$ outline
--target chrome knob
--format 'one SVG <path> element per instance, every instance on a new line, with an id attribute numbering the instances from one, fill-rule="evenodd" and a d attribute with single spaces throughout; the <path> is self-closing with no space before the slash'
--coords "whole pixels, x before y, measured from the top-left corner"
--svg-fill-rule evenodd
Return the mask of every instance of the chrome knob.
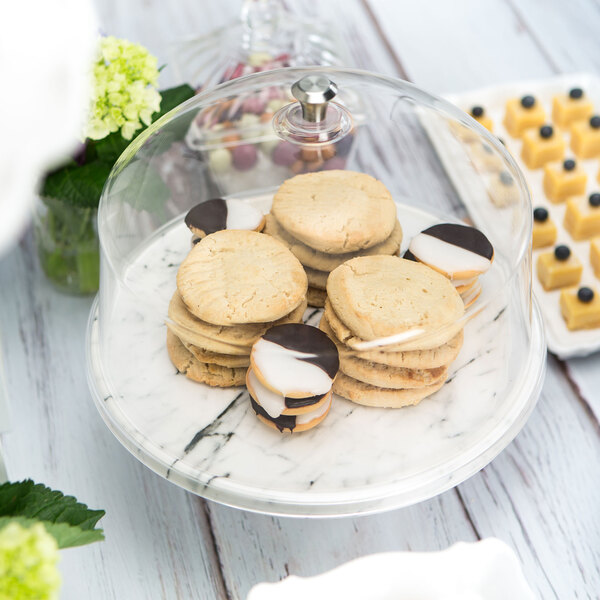
<path id="1" fill-rule="evenodd" d="M 293 84 L 291 90 L 292 95 L 300 102 L 302 109 L 302 116 L 305 121 L 316 123 L 323 121 L 326 115 L 328 102 L 336 96 L 337 92 L 337 87 L 335 83 L 328 79 L 325 75 L 319 74 L 312 74 L 304 77 Z"/>

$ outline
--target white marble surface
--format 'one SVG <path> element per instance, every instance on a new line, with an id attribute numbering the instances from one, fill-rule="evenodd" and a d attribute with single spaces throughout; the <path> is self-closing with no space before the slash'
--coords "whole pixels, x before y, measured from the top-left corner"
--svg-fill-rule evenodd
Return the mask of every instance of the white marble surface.
<path id="1" fill-rule="evenodd" d="M 3 450 L 11 479 L 31 477 L 74 494 L 95 508 L 105 508 L 105 543 L 62 552 L 63 596 L 66 600 L 245 599 L 250 587 L 260 581 L 275 581 L 288 574 L 315 575 L 354 558 L 377 552 L 442 550 L 456 542 L 498 536 L 517 552 L 526 576 L 539 598 L 554 600 L 576 598 L 596 600 L 600 586 L 600 516 L 599 355 L 564 362 L 551 358 L 540 402 L 517 438 L 487 467 L 456 488 L 418 505 L 373 516 L 322 520 L 274 518 L 203 501 L 154 474 L 123 448 L 98 416 L 85 380 L 84 336 L 91 300 L 61 296 L 46 283 L 35 260 L 35 251 L 27 239 L 0 263 L 0 320 L 12 430 L 2 435 Z M 595 1 L 474 0 L 416 2 L 383 0 L 332 0 L 316 3 L 293 3 L 311 16 L 317 11 L 333 19 L 347 42 L 353 65 L 406 78 L 435 93 L 454 92 L 522 78 L 540 78 L 559 72 L 599 71 L 598 36 L 600 17 Z M 229 21 L 239 8 L 239 0 L 160 2 L 156 0 L 97 0 L 103 30 L 141 42 L 166 61 L 168 43 L 187 34 L 203 32 Z M 404 162 L 393 137 L 383 130 L 377 137 L 379 151 L 367 167 L 374 174 Z M 436 177 L 426 191 L 433 199 L 452 199 L 454 191 Z M 413 151 L 436 175 L 442 168 L 425 146 Z M 161 75 L 163 86 L 176 83 L 168 66 Z M 404 182 L 404 190 L 418 189 L 410 178 Z"/>
<path id="2" fill-rule="evenodd" d="M 421 500 L 450 487 L 488 463 L 516 434 L 536 402 L 544 361 L 539 359 L 543 343 L 535 318 L 531 334 L 524 330 L 520 319 L 528 299 L 503 295 L 502 254 L 498 251 L 494 268 L 481 278 L 483 286 L 491 288 L 468 311 L 471 316 L 465 327 L 465 342 L 443 388 L 418 406 L 398 410 L 363 407 L 336 396 L 326 421 L 305 434 L 280 434 L 256 420 L 245 388 L 219 389 L 192 382 L 174 369 L 166 350 L 166 308 L 174 291 L 177 267 L 189 251 L 189 233 L 181 217 L 159 232 L 138 252 L 123 274 L 123 282 L 113 282 L 114 298 L 103 298 L 101 305 L 112 308 L 100 311 L 90 336 L 91 376 L 99 409 L 115 433 L 135 454 L 161 474 L 200 495 L 247 509 L 284 514 L 347 514 L 376 511 Z M 403 246 L 435 220 L 424 212 L 398 205 L 398 217 L 404 228 Z M 268 210 L 269 196 L 246 200 Z M 305 318 L 316 325 L 321 313 L 309 308 Z"/>

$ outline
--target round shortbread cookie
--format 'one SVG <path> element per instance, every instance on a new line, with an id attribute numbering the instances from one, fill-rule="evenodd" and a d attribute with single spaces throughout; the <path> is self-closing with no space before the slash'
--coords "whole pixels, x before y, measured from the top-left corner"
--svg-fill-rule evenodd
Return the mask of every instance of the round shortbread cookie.
<path id="1" fill-rule="evenodd" d="M 166 322 L 167 328 L 185 344 L 190 344 L 206 351 L 236 356 L 249 356 L 251 351 L 251 346 L 243 346 L 224 343 L 214 339 L 203 336 L 200 334 L 178 324 L 169 321 Z"/>
<path id="2" fill-rule="evenodd" d="M 299 305 L 307 291 L 307 277 L 298 259 L 280 242 L 270 236 L 251 231 L 223 230 L 207 236 L 192 249 L 179 268 L 177 275 L 177 287 L 186 306 L 198 318 L 216 325 L 232 325 L 275 321 L 283 317 Z"/>
<path id="3" fill-rule="evenodd" d="M 311 413 L 295 416 L 287 415 L 283 415 L 275 419 L 270 418 L 263 408 L 251 398 L 251 405 L 258 419 L 266 425 L 281 432 L 287 430 L 291 433 L 305 431 L 314 427 L 323 421 L 329 412 L 333 400 L 330 396 L 330 400 L 317 410 L 314 417 Z"/>
<path id="4" fill-rule="evenodd" d="M 325 290 L 309 287 L 307 291 L 307 301 L 308 305 L 313 307 L 320 308 L 324 308 L 327 294 Z"/>
<path id="5" fill-rule="evenodd" d="M 354 379 L 340 372 L 334 381 L 333 392 L 356 403 L 367 406 L 385 408 L 398 408 L 415 405 L 425 398 L 431 395 L 437 391 L 444 385 L 444 380 L 433 385 L 416 389 L 391 389 L 374 386 Z"/>
<path id="6" fill-rule="evenodd" d="M 288 398 L 275 393 L 261 384 L 251 368 L 246 372 L 246 386 L 252 398 L 263 408 L 270 418 L 275 419 L 282 415 L 290 415 L 295 416 L 308 413 L 316 410 L 331 399 L 331 390 L 325 394 L 303 398 Z"/>
<path id="7" fill-rule="evenodd" d="M 363 352 L 374 350 L 387 353 L 430 350 L 434 350 L 451 341 L 462 332 L 463 324 L 457 323 L 450 327 L 424 337 L 399 343 L 393 343 L 389 338 L 373 341 L 364 340 L 355 335 L 339 318 L 333 309 L 329 299 L 326 299 L 324 310 L 324 316 L 338 340 L 352 350 Z"/>
<path id="8" fill-rule="evenodd" d="M 209 364 L 198 361 L 185 347 L 181 341 L 169 329 L 167 332 L 167 348 L 169 356 L 173 364 L 179 372 L 185 374 L 186 377 L 194 381 L 216 387 L 231 387 L 244 385 L 245 380 L 246 368 L 230 368 L 214 364 Z"/>
<path id="9" fill-rule="evenodd" d="M 247 368 L 250 364 L 250 360 L 249 356 L 238 356 L 211 352 L 190 344 L 186 343 L 182 341 L 182 343 L 187 350 L 199 361 L 203 363 L 218 365 L 231 368 Z"/>
<path id="10" fill-rule="evenodd" d="M 318 327 L 336 343 L 341 362 L 346 357 L 359 359 L 393 367 L 401 367 L 409 369 L 431 369 L 447 365 L 456 359 L 462 346 L 464 336 L 462 330 L 447 343 L 437 348 L 426 350 L 420 350 L 393 352 L 377 350 L 358 351 L 352 350 L 340 342 L 327 320 L 324 314 Z"/>
<path id="11" fill-rule="evenodd" d="M 323 252 L 336 254 L 356 251 L 376 245 L 389 237 L 396 223 L 396 205 L 384 184 L 368 174 L 341 170 L 328 170 L 298 175 L 285 181 L 274 195 L 271 211 L 280 224 L 293 236 L 307 245 Z"/>
<path id="12" fill-rule="evenodd" d="M 448 366 L 431 369 L 408 369 L 400 367 L 392 367 L 352 357 L 340 357 L 340 371 L 356 380 L 382 388 L 395 389 L 417 389 L 433 385 L 447 379 Z"/>
<path id="13" fill-rule="evenodd" d="M 459 294 L 448 279 L 425 265 L 397 257 L 387 256 L 371 256 L 352 259 L 331 272 L 327 284 L 327 295 L 335 314 L 356 336 L 368 341 L 400 335 L 419 329 L 424 336 L 439 333 L 443 337 L 433 347 L 441 345 L 456 335 L 458 329 L 454 326 L 464 313 L 464 305 Z"/>
<path id="14" fill-rule="evenodd" d="M 273 236 L 285 244 L 300 261 L 306 267 L 321 271 L 330 272 L 345 262 L 358 256 L 377 255 L 390 255 L 397 254 L 401 246 L 403 234 L 400 224 L 396 219 L 392 232 L 389 237 L 380 243 L 360 251 L 337 254 L 329 254 L 316 250 L 297 240 L 283 228 L 272 214 L 267 214 L 264 233 Z"/>
<path id="15" fill-rule="evenodd" d="M 267 323 L 253 323 L 241 325 L 225 326 L 208 323 L 192 315 L 183 301 L 180 294 L 176 290 L 169 304 L 168 315 L 171 320 L 177 324 L 201 335 L 218 341 L 227 344 L 243 346 L 250 346 L 265 333 L 267 329 L 275 325 L 293 322 L 302 322 L 303 315 L 307 305 L 306 298 L 302 299 L 299 305 L 291 312 L 275 322 Z"/>
<path id="16" fill-rule="evenodd" d="M 307 276 L 309 287 L 325 291 L 326 287 L 327 279 L 329 275 L 329 272 L 316 270 L 306 266 L 304 266 L 305 271 Z"/>

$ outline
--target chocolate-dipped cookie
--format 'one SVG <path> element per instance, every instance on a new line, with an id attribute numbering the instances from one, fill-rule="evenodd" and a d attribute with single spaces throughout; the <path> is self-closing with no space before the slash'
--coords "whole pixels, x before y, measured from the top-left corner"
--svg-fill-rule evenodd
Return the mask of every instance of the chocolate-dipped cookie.
<path id="1" fill-rule="evenodd" d="M 269 389 L 262 384 L 251 368 L 247 370 L 246 379 L 246 385 L 250 394 L 254 401 L 260 405 L 270 418 L 275 419 L 281 416 L 295 416 L 308 413 L 314 411 L 322 405 L 328 402 L 331 394 L 331 390 L 324 394 L 300 398 L 291 398 L 283 396 Z"/>
<path id="2" fill-rule="evenodd" d="M 331 394 L 328 395 L 329 400 L 313 411 L 300 415 L 295 416 L 291 415 L 284 415 L 274 418 L 270 417 L 266 411 L 251 397 L 251 405 L 259 420 L 268 426 L 277 429 L 281 432 L 287 430 L 290 432 L 300 432 L 308 430 L 319 424 L 327 415 L 331 406 Z"/>
<path id="3" fill-rule="evenodd" d="M 488 270 L 494 257 L 493 246 L 482 232 L 475 228 L 464 225 L 449 223 L 443 223 L 431 227 L 418 234 L 412 239 L 404 258 L 421 262 L 446 276 L 452 280 L 459 279 L 467 279 L 478 276 Z"/>
<path id="4" fill-rule="evenodd" d="M 303 324 L 286 324 L 270 328 L 252 347 L 251 358 L 251 366 L 259 381 L 267 388 L 288 398 L 302 398 L 328 393 L 339 368 L 339 359 L 337 347 L 329 337 L 317 328 Z"/>
<path id="5" fill-rule="evenodd" d="M 249 203 L 240 200 L 216 198 L 201 203 L 193 207 L 187 214 L 185 218 L 185 223 L 195 236 L 202 238 L 212 233 L 226 229 L 261 231 L 265 223 L 265 217 L 258 209 Z"/>

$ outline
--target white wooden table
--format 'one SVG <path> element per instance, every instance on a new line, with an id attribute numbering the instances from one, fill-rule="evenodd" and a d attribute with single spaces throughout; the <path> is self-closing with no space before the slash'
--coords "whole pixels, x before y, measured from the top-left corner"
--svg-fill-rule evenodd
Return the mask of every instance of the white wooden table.
<path id="1" fill-rule="evenodd" d="M 29 234 L 16 249 L 0 260 L 0 322 L 13 430 L 1 437 L 9 475 L 14 479 L 30 477 L 73 494 L 91 506 L 106 508 L 104 543 L 63 552 L 64 599 L 243 599 L 254 582 L 279 579 L 287 574 L 316 574 L 362 554 L 393 550 L 439 550 L 457 541 L 496 536 L 506 541 L 519 554 L 528 578 L 543 599 L 600 598 L 600 355 L 562 362 L 550 356 L 547 378 L 538 407 L 519 436 L 492 464 L 457 488 L 417 506 L 376 516 L 330 520 L 299 520 L 261 516 L 206 502 L 153 474 L 122 447 L 104 425 L 91 400 L 84 369 L 84 333 L 91 299 L 69 298 L 54 291 L 41 276 Z M 585 71 L 600 72 L 600 6 L 596 0 L 453 0 L 324 0 L 316 4 L 342 31 L 356 66 L 410 79 L 434 93 L 453 92 L 512 79 L 549 76 L 558 72 Z M 141 42 L 166 61 L 168 42 L 227 23 L 238 11 L 239 0 L 127 0 L 97 0 L 103 31 Z M 167 68 L 162 84 L 171 84 Z"/>

